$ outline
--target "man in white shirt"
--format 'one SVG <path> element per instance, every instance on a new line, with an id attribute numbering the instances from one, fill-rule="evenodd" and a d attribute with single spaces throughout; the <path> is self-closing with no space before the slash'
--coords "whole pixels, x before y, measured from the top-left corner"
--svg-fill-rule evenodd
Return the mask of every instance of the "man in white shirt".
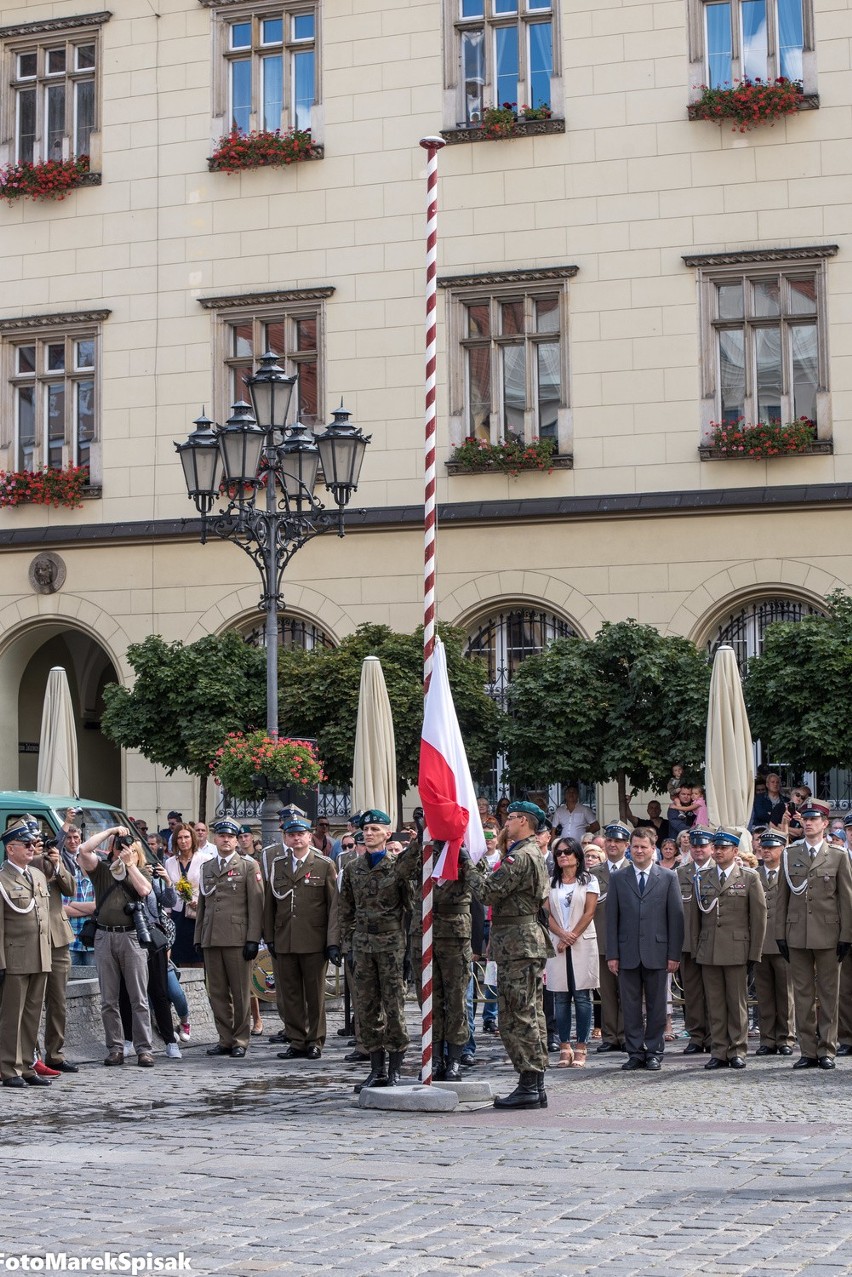
<path id="1" fill-rule="evenodd" d="M 196 821 L 194 828 L 196 837 L 197 851 L 207 859 L 217 854 L 217 849 L 209 840 L 208 826 L 202 821 Z"/>
<path id="2" fill-rule="evenodd" d="M 574 785 L 568 785 L 563 792 L 563 802 L 553 814 L 552 825 L 555 832 L 562 837 L 571 837 L 579 841 L 586 832 L 598 832 L 600 826 L 591 808 L 579 802 L 579 789 Z"/>

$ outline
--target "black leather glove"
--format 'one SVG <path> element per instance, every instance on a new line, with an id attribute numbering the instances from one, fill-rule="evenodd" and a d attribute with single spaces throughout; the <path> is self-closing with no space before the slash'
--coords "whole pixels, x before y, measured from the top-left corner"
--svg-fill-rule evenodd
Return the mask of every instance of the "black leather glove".
<path id="1" fill-rule="evenodd" d="M 276 957 L 275 951 L 274 944 L 271 942 L 267 942 L 267 949 L 272 958 Z"/>
<path id="2" fill-rule="evenodd" d="M 259 944 L 256 942 L 246 942 L 243 947 L 242 955 L 245 961 L 253 961 L 257 957 L 259 950 Z"/>
<path id="3" fill-rule="evenodd" d="M 845 957 L 849 954 L 852 949 L 852 945 L 848 942 L 839 942 L 837 946 L 837 959 L 839 963 L 843 961 Z"/>
<path id="4" fill-rule="evenodd" d="M 339 946 L 335 945 L 329 945 L 326 949 L 325 955 L 327 960 L 336 967 L 340 966 L 342 962 L 341 952 Z"/>
<path id="5" fill-rule="evenodd" d="M 203 947 L 199 944 L 195 944 L 194 949 L 195 955 L 199 958 L 203 958 Z"/>
<path id="6" fill-rule="evenodd" d="M 789 948 L 786 941 L 777 940 L 777 946 L 778 950 L 783 959 L 788 963 L 790 962 Z"/>

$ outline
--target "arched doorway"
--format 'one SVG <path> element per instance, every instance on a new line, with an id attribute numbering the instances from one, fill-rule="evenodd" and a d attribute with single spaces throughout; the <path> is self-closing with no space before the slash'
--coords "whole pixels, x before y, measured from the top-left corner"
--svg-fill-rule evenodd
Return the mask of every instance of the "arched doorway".
<path id="1" fill-rule="evenodd" d="M 59 622 L 39 622 L 14 639 L 0 655 L 0 695 L 7 706 L 16 706 L 15 731 L 8 732 L 0 750 L 0 787 L 7 789 L 36 789 L 42 708 L 49 670 L 55 665 L 66 668 L 77 728 L 80 795 L 121 807 L 122 801 L 121 751 L 101 733 L 100 727 L 105 683 L 120 681 L 109 654 L 90 633 Z"/>

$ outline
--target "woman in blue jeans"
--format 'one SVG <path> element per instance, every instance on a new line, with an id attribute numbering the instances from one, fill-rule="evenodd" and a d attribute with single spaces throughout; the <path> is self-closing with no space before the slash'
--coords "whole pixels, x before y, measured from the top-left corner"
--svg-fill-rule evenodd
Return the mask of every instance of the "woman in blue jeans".
<path id="1" fill-rule="evenodd" d="M 599 968 L 594 916 L 600 889 L 598 881 L 586 870 L 583 849 L 573 838 L 559 838 L 553 847 L 554 869 L 549 897 L 545 904 L 552 941 L 557 955 L 547 960 L 545 979 L 548 990 L 553 994 L 555 1015 L 560 1042 L 560 1058 L 558 1067 L 584 1067 L 592 1025 L 592 989 L 598 986 Z M 576 1047 L 571 1046 L 572 1005 L 576 1021 Z"/>

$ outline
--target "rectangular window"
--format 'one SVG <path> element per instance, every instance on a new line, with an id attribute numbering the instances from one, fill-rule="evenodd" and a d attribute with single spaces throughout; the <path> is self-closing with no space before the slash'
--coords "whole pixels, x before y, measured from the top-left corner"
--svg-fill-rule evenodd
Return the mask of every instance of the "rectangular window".
<path id="1" fill-rule="evenodd" d="M 452 382 L 454 432 L 459 438 L 473 437 L 495 442 L 512 437 L 527 442 L 540 437 L 556 440 L 558 454 L 570 452 L 570 417 L 568 399 L 567 340 L 567 280 L 577 269 L 565 266 L 546 273 L 552 278 L 541 279 L 543 272 L 528 271 L 508 272 L 516 278 L 495 284 L 488 275 L 455 288 L 456 280 L 441 280 L 441 286 L 450 289 L 450 330 L 457 338 L 458 359 Z"/>
<path id="2" fill-rule="evenodd" d="M 69 464 L 90 466 L 90 471 L 96 460 L 93 454 L 98 436 L 98 398 L 99 320 L 110 312 L 93 312 L 85 316 L 52 317 L 57 322 L 27 330 L 26 321 L 0 321 L 10 398 L 11 438 L 3 441 L 9 445 L 8 466 L 14 469 L 62 468 Z"/>
<path id="3" fill-rule="evenodd" d="M 834 245 L 815 249 L 790 250 L 788 261 L 772 261 L 782 254 L 763 250 L 685 258 L 687 265 L 698 265 L 702 304 L 703 434 L 709 439 L 712 422 L 790 422 L 804 417 L 815 424 L 821 437 L 830 436 L 825 269 L 825 259 L 836 252 Z"/>
<path id="4" fill-rule="evenodd" d="M 445 30 L 452 33 L 452 49 L 448 51 L 448 88 L 455 90 L 454 123 L 462 126 L 480 123 L 485 108 L 507 105 L 515 108 L 553 106 L 554 54 L 554 7 L 551 0 L 446 0 Z"/>
<path id="5" fill-rule="evenodd" d="M 815 93 L 815 71 L 813 63 L 813 27 L 812 0 L 690 0 L 693 34 L 691 58 L 695 92 L 701 82 L 713 88 L 726 87 L 741 79 L 772 80 L 781 77 L 803 83 L 805 93 Z"/>
<path id="6" fill-rule="evenodd" d="M 292 128 L 308 131 L 312 129 L 318 95 L 317 40 L 317 4 L 294 3 L 288 6 L 238 7 L 236 12 L 230 9 L 221 13 L 222 48 L 225 71 L 225 131 L 286 131 Z"/>
<path id="7" fill-rule="evenodd" d="M 6 39 L 6 48 L 12 98 L 11 117 L 14 123 L 14 161 L 33 163 L 91 155 L 92 137 L 97 128 L 99 57 L 99 32 L 91 29 L 76 31 L 71 31 L 28 38 L 24 35 Z"/>

